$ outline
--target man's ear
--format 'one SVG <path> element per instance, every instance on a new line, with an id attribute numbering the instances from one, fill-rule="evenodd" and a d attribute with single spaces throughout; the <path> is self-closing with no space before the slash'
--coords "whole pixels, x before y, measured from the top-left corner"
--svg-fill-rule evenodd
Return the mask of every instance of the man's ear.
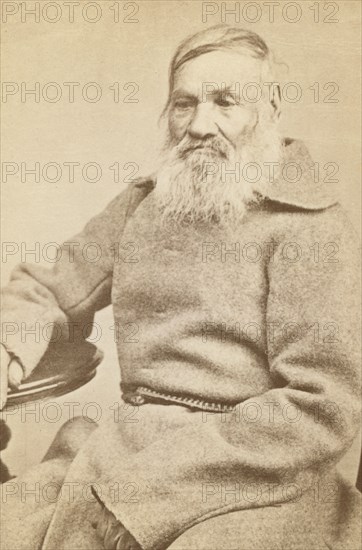
<path id="1" fill-rule="evenodd" d="M 278 120 L 280 118 L 281 112 L 281 96 L 280 85 L 275 83 L 270 88 L 270 102 L 273 109 L 273 115 L 272 115 L 274 120 Z"/>

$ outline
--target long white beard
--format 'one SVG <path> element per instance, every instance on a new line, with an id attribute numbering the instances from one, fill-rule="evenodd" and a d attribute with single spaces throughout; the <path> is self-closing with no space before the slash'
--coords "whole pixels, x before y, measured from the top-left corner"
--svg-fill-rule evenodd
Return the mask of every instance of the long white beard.
<path id="1" fill-rule="evenodd" d="M 161 213 L 163 223 L 179 224 L 201 222 L 211 222 L 226 226 L 234 226 L 240 223 L 250 203 L 256 199 L 255 192 L 270 184 L 270 167 L 267 163 L 279 163 L 281 156 L 281 143 L 275 123 L 262 124 L 260 120 L 255 129 L 245 132 L 243 142 L 236 150 L 224 137 L 216 137 L 198 141 L 186 135 L 176 146 L 168 139 L 157 178 L 155 193 Z M 273 175 L 277 176 L 277 168 Z"/>

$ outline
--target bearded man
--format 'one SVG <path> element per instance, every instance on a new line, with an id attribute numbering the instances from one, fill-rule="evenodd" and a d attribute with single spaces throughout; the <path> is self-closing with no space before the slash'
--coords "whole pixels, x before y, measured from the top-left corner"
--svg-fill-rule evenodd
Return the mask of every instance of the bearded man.
<path id="1" fill-rule="evenodd" d="M 4 319 L 19 323 L 88 323 L 96 311 L 112 303 L 117 325 L 138 322 L 139 343 L 118 341 L 122 393 L 117 423 L 113 417 L 92 432 L 75 452 L 62 452 L 62 444 L 39 467 L 25 476 L 25 481 L 59 482 L 59 499 L 24 504 L 16 494 L 3 507 L 7 521 L 5 549 L 110 549 L 179 550 L 356 549 L 359 544 L 359 493 L 336 473 L 336 464 L 354 439 L 359 423 L 358 314 L 357 245 L 351 225 L 328 185 L 314 181 L 313 163 L 303 143 L 278 137 L 280 102 L 277 87 L 263 85 L 274 80 L 272 56 L 265 42 L 253 32 L 219 25 L 188 38 L 178 49 L 171 63 L 169 99 L 164 114 L 168 121 L 168 136 L 157 176 L 133 183 L 71 241 L 78 243 L 71 262 L 67 246 L 51 273 L 40 266 L 20 265 L 4 292 Z M 45 341 L 29 347 L 15 335 L 6 341 L 9 383 L 15 386 L 32 372 L 46 349 Z M 136 243 L 139 262 L 116 262 L 113 246 L 121 242 Z M 102 249 L 101 262 L 90 264 L 78 252 L 88 242 L 97 242 Z M 242 91 L 251 82 L 264 91 L 259 101 L 245 101 Z M 129 424 L 124 403 L 138 406 L 137 422 Z M 114 489 L 129 486 L 137 489 L 126 498 Z M 285 168 L 296 166 L 298 179 Z M 84 498 L 84 486 L 92 487 Z"/>

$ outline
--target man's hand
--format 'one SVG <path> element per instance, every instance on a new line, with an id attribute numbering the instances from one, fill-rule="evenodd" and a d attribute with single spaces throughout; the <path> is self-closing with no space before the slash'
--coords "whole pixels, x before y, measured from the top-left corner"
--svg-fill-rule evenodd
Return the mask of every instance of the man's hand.
<path id="1" fill-rule="evenodd" d="M 12 359 L 11 357 L 3 345 L 0 345 L 0 410 L 2 410 L 6 403 L 7 397 L 8 383 L 12 387 L 17 388 L 20 384 L 22 380 L 23 376 L 23 370 L 21 366 L 16 359 Z"/>

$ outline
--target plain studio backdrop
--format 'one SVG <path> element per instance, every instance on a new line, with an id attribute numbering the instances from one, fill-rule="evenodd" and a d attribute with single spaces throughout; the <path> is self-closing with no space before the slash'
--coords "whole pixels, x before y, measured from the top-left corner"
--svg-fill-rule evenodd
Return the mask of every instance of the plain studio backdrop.
<path id="1" fill-rule="evenodd" d="M 71 5 L 64 2 L 3 2 L 2 109 L 2 240 L 9 255 L 3 257 L 2 280 L 5 284 L 11 271 L 28 249 L 27 261 L 39 261 L 50 267 L 54 251 L 47 243 L 60 243 L 77 233 L 90 217 L 101 211 L 112 198 L 126 187 L 128 178 L 149 175 L 155 168 L 164 128 L 158 122 L 168 93 L 168 65 L 177 46 L 186 36 L 210 26 L 225 22 L 256 31 L 265 39 L 280 64 L 285 99 L 282 106 L 282 134 L 305 141 L 319 169 L 319 177 L 338 178 L 342 201 L 357 229 L 360 221 L 360 91 L 359 47 L 360 3 L 356 1 L 326 2 L 276 2 L 273 18 L 267 2 L 134 1 L 118 2 L 111 0 L 92 2 L 82 0 Z M 95 316 L 103 331 L 98 344 L 107 352 L 95 381 L 55 402 L 61 406 L 44 412 L 43 405 L 5 415 L 14 435 L 3 458 L 16 475 L 41 459 L 54 433 L 69 416 L 69 407 L 64 407 L 65 402 L 73 402 L 75 414 L 86 413 L 100 422 L 117 400 L 119 393 L 119 372 L 113 338 L 111 307 Z M 344 461 L 352 478 L 355 474 L 356 457 Z M 25 171 L 35 169 L 35 163 L 39 163 L 40 181 Z M 302 97 L 294 102 L 298 90 Z M 70 177 L 71 165 L 74 169 L 74 178 Z M 35 90 L 38 96 L 25 91 Z"/>

